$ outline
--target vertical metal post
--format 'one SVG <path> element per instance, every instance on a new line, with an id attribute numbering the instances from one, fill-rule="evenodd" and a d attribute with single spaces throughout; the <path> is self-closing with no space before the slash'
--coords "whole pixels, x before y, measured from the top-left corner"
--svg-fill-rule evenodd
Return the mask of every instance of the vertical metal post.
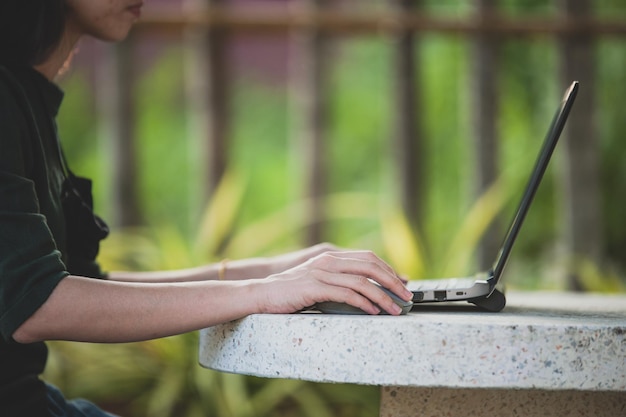
<path id="1" fill-rule="evenodd" d="M 228 143 L 230 131 L 229 93 L 230 83 L 227 49 L 227 34 L 225 29 L 220 27 L 190 27 L 185 31 L 186 75 L 187 85 L 186 92 L 190 108 L 190 129 L 193 135 L 199 137 L 197 145 L 201 150 L 199 163 L 205 179 L 202 183 L 201 203 L 204 204 L 221 179 L 228 163 Z M 183 5 L 187 12 L 205 14 L 216 8 L 223 6 L 224 0 L 185 0 Z"/>
<path id="2" fill-rule="evenodd" d="M 100 91 L 98 95 L 101 101 L 100 105 L 104 116 L 104 128 L 111 151 L 112 201 L 112 214 L 111 225 L 118 227 L 136 226 L 142 223 L 141 207 L 139 199 L 138 185 L 136 140 L 134 127 L 135 113 L 133 94 L 134 89 L 132 53 L 133 49 L 133 39 L 132 34 L 126 41 L 106 48 L 107 62 L 98 74 Z"/>
<path id="3" fill-rule="evenodd" d="M 426 184 L 423 169 L 425 158 L 419 95 L 415 93 L 421 67 L 415 62 L 419 59 L 416 54 L 416 36 L 411 29 L 401 28 L 395 32 L 394 37 L 393 61 L 395 76 L 395 102 L 394 106 L 396 142 L 394 148 L 396 152 L 394 156 L 397 166 L 397 177 L 399 181 L 400 199 L 403 210 L 414 231 L 420 230 L 424 217 L 423 209 L 426 199 Z M 396 13 L 403 15 L 414 13 L 419 10 L 421 0 L 394 0 L 393 5 Z"/>
<path id="4" fill-rule="evenodd" d="M 476 165 L 476 195 L 482 195 L 495 181 L 498 175 L 498 147 L 495 121 L 498 113 L 498 103 L 496 83 L 498 62 L 497 55 L 497 40 L 487 32 L 479 32 L 473 41 L 472 61 L 471 65 L 473 77 L 472 88 L 473 133 Z M 491 267 L 499 249 L 502 234 L 498 222 L 494 222 L 487 230 L 478 248 L 477 257 L 478 267 L 485 270 Z M 495 0 L 476 0 L 475 4 L 476 8 L 477 18 L 482 22 L 494 15 L 496 4 Z"/>
<path id="5" fill-rule="evenodd" d="M 222 28 L 213 28 L 209 29 L 207 46 L 208 70 L 207 76 L 209 81 L 207 87 L 209 110 L 208 116 L 209 130 L 209 164 L 210 170 L 208 180 L 211 191 L 219 183 L 226 169 L 228 162 L 228 143 L 230 131 L 230 113 L 229 88 L 231 84 L 227 50 L 227 32 Z M 208 0 L 209 6 L 216 7 L 222 6 L 225 0 Z"/>
<path id="6" fill-rule="evenodd" d="M 599 145 L 593 124 L 594 106 L 595 52 L 592 35 L 581 26 L 580 31 L 569 34 L 561 40 L 561 77 L 564 87 L 574 80 L 580 81 L 580 88 L 577 99 L 567 123 L 563 145 L 566 154 L 563 179 L 565 192 L 565 200 L 564 209 L 566 214 L 564 220 L 568 256 L 571 261 L 578 260 L 590 261 L 599 266 L 603 252 L 602 242 L 601 203 L 599 169 Z M 560 2 L 563 15 L 574 20 L 591 15 L 592 2 L 588 0 L 564 0 Z M 573 265 L 568 274 L 568 287 L 572 290 L 582 290 L 584 287 L 577 272 L 577 266 Z"/>
<path id="7" fill-rule="evenodd" d="M 310 220 L 310 225 L 307 231 L 306 244 L 313 244 L 323 240 L 323 224 L 325 219 L 324 198 L 327 186 L 326 148 L 325 143 L 328 126 L 327 114 L 325 106 L 326 56 L 327 39 L 317 26 L 311 26 L 296 33 L 293 44 L 294 59 L 291 70 L 292 74 L 295 115 L 299 118 L 295 124 L 295 135 L 300 150 L 298 153 L 302 159 L 302 168 L 304 177 L 304 197 L 310 201 L 306 215 Z M 329 0 L 298 0 L 294 6 L 313 15 L 329 3 Z"/>

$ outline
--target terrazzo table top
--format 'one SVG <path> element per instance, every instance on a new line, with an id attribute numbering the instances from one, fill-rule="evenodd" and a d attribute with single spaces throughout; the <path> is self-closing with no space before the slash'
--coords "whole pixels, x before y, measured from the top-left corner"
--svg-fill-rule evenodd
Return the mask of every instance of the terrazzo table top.
<path id="1" fill-rule="evenodd" d="M 489 313 L 477 311 L 467 304 L 442 308 L 437 306 L 415 309 L 406 316 L 351 316 L 329 315 L 311 312 L 287 315 L 255 315 L 233 322 L 202 330 L 200 340 L 200 365 L 220 371 L 275 378 L 291 378 L 322 382 L 350 383 L 389 386 L 471 388 L 496 388 L 603 391 L 626 391 L 626 295 L 600 295 L 540 292 L 540 293 L 507 293 L 507 305 L 501 313 Z"/>

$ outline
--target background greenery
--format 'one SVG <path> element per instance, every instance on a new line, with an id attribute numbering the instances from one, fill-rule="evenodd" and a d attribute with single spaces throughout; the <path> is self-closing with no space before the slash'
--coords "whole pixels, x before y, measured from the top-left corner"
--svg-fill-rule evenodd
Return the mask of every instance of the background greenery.
<path id="1" fill-rule="evenodd" d="M 327 238 L 340 245 L 374 249 L 411 277 L 472 272 L 472 252 L 486 224 L 501 215 L 507 222 L 563 87 L 557 80 L 557 43 L 546 38 L 506 40 L 502 45 L 498 84 L 502 106 L 498 128 L 502 140 L 500 157 L 501 177 L 492 191 L 477 199 L 471 194 L 473 165 L 470 131 L 468 86 L 471 60 L 467 38 L 428 34 L 422 38 L 420 56 L 424 109 L 428 181 L 425 228 L 418 237 L 409 233 L 404 219 L 398 212 L 394 186 L 390 94 L 392 89 L 390 40 L 377 37 L 337 41 L 331 84 L 330 193 L 326 202 L 332 217 Z M 284 83 L 270 82 L 253 72 L 237 71 L 232 108 L 234 116 L 229 173 L 207 207 L 199 206 L 199 167 L 191 157 L 198 143 L 188 131 L 188 122 L 183 103 L 182 52 L 176 43 L 160 46 L 154 61 L 142 72 L 135 90 L 137 100 L 136 137 L 140 145 L 139 164 L 145 227 L 133 230 L 115 230 L 103 246 L 101 262 L 108 269 L 172 269 L 227 258 L 265 255 L 298 247 L 305 221 L 302 214 L 288 94 Z M 299 381 L 267 380 L 213 372 L 197 366 L 197 335 L 191 334 L 151 342 L 105 346 L 53 342 L 51 360 L 46 376 L 70 395 L 85 396 L 124 416 L 291 416 L 369 416 L 378 414 L 378 390 L 374 387 L 316 384 Z M 626 235 L 622 211 L 626 189 L 626 169 L 622 161 L 626 128 L 623 101 L 626 91 L 626 46 L 622 39 L 597 40 L 596 118 L 602 153 L 602 190 L 607 256 L 607 265 L 587 265 L 584 273 L 588 290 L 624 291 Z M 564 285 L 559 255 L 561 230 L 558 174 L 561 160 L 558 150 L 519 238 L 507 276 L 507 286 L 528 289 L 560 289 Z M 111 167 L 107 154 L 107 142 L 96 109 L 91 70 L 84 59 L 62 83 L 67 94 L 59 121 L 64 144 L 75 172 L 95 178 L 96 206 L 106 219 Z M 553 12 L 553 1 L 501 2 L 510 14 Z M 626 16 L 626 8 L 619 0 L 594 2 L 598 16 Z M 464 14 L 468 9 L 463 1 L 430 2 L 433 13 Z"/>

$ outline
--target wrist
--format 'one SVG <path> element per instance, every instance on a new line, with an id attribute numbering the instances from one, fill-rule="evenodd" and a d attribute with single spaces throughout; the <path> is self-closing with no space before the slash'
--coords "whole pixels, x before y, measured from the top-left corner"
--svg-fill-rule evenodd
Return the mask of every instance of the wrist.
<path id="1" fill-rule="evenodd" d="M 251 314 L 262 314 L 271 312 L 270 304 L 271 282 L 265 279 L 253 279 L 251 280 L 247 280 L 245 286 L 247 292 L 246 295 L 246 299 L 250 301 L 250 305 L 252 308 Z"/>
<path id="2" fill-rule="evenodd" d="M 217 278 L 223 277 L 224 280 L 234 281 L 238 280 L 255 279 L 264 278 L 272 274 L 272 270 L 271 263 L 265 258 L 250 258 L 252 259 L 230 260 L 226 260 L 222 261 L 216 266 L 217 270 Z"/>
<path id="3" fill-rule="evenodd" d="M 226 274 L 229 260 L 227 259 L 223 259 L 218 265 L 218 273 L 217 273 L 219 281 L 223 281 L 227 279 Z"/>

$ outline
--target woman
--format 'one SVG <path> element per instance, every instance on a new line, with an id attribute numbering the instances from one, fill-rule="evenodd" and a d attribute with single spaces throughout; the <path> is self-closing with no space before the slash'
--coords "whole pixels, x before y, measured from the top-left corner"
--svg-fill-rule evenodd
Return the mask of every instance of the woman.
<path id="1" fill-rule="evenodd" d="M 106 225 L 91 212 L 90 182 L 73 175 L 64 160 L 57 137 L 54 119 L 64 95 L 53 82 L 79 40 L 86 35 L 107 41 L 122 41 L 141 14 L 142 0 L 1 0 L 0 5 L 0 337 L 0 415 L 5 417 L 32 416 L 108 415 L 90 403 L 83 401 L 67 402 L 55 388 L 41 381 L 38 376 L 44 369 L 47 353 L 44 341 L 129 342 L 180 334 L 257 313 L 293 313 L 322 301 L 345 302 L 376 315 L 382 309 L 392 314 L 399 314 L 399 307 L 367 278 L 376 281 L 408 301 L 412 296 L 393 270 L 370 251 L 339 251 L 331 245 L 321 245 L 277 257 L 234 261 L 174 272 L 151 273 L 101 272 L 96 261 L 98 242 L 107 235 Z"/>

